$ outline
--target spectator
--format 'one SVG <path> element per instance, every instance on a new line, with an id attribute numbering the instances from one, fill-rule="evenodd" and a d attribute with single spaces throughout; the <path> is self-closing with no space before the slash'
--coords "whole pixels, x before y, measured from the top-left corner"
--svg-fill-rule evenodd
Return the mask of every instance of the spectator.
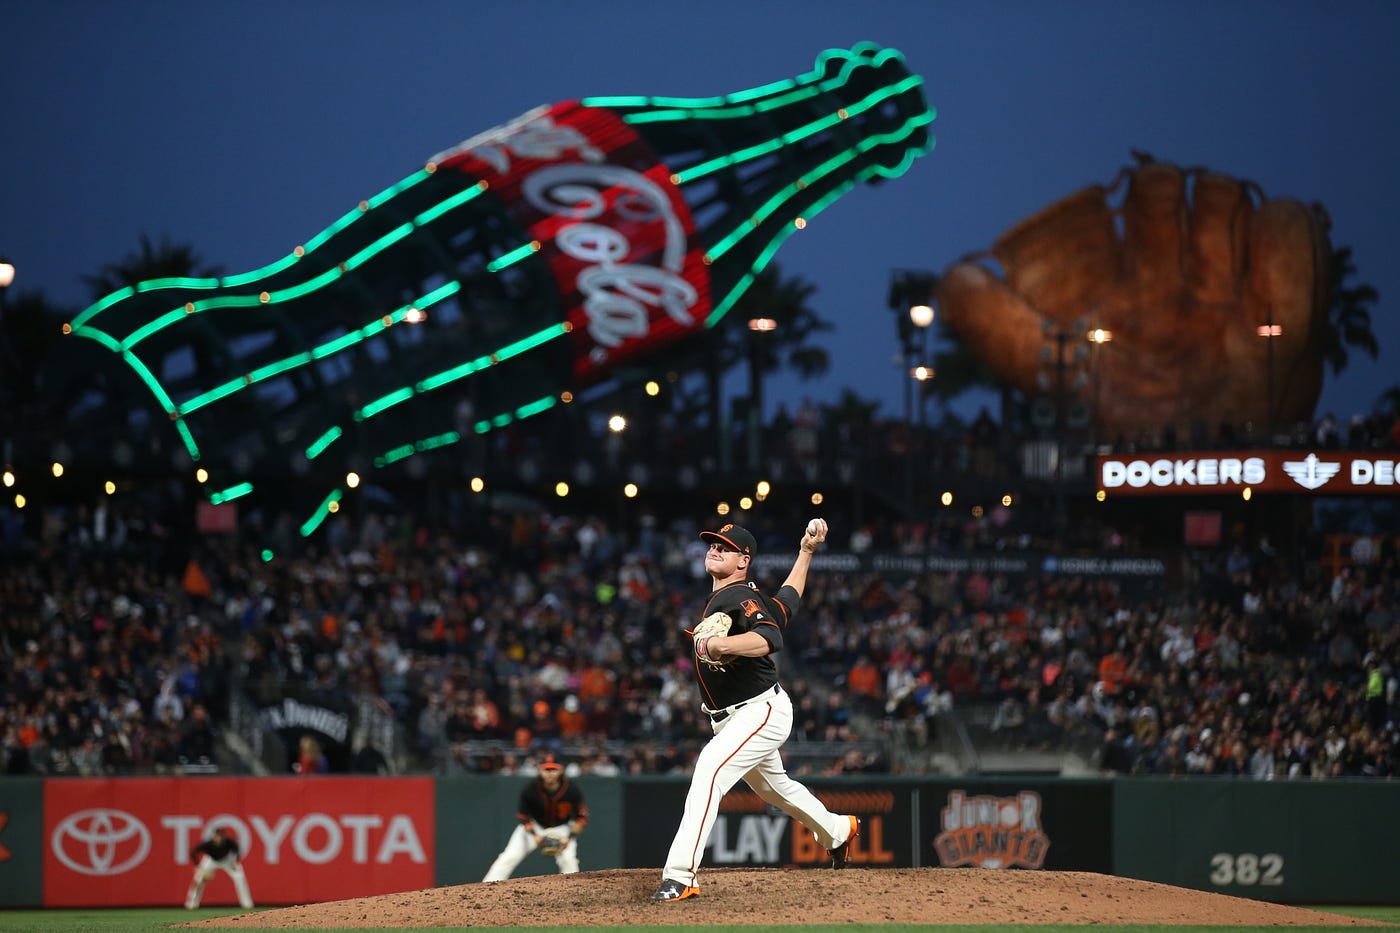
<path id="1" fill-rule="evenodd" d="M 292 767 L 294 772 L 303 776 L 307 776 L 327 773 L 329 769 L 329 763 L 318 741 L 312 736 L 304 733 L 299 739 L 297 756 Z"/>

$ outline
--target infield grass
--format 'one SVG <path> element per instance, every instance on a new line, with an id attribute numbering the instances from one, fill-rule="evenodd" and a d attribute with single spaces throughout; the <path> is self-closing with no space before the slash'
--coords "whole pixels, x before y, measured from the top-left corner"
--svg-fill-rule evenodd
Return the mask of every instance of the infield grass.
<path id="1" fill-rule="evenodd" d="M 0 910 L 0 930 L 18 933 L 167 933 L 173 924 L 242 913 L 224 908 L 208 908 L 192 911 L 175 908 L 150 909 L 30 910 Z M 752 925 L 702 927 L 705 933 L 891 933 L 1007 933 L 1012 930 L 1033 933 L 1082 933 L 1091 929 L 1096 933 L 1250 933 L 1285 929 L 1293 933 L 1309 931 L 1337 933 L 1338 927 L 1316 926 L 1266 927 L 1262 926 L 1033 925 L 941 925 L 835 924 L 827 925 L 770 926 Z M 514 933 L 676 933 L 676 926 L 576 927 L 545 927 L 439 927 L 435 930 L 510 931 Z M 1400 925 L 1400 907 L 1326 907 L 1308 908 Z M 412 928 L 380 928 L 386 933 L 406 932 Z M 242 927 L 244 931 L 265 929 Z"/>

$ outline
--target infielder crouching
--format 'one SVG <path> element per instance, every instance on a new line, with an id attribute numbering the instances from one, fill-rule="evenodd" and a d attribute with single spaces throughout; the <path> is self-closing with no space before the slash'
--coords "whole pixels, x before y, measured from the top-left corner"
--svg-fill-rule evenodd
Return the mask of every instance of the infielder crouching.
<path id="1" fill-rule="evenodd" d="M 221 869 L 232 879 L 240 905 L 244 910 L 251 910 L 254 906 L 246 876 L 240 860 L 240 850 L 237 842 L 225 827 L 214 827 L 211 836 L 195 847 L 193 853 L 196 863 L 193 879 L 185 900 L 185 908 L 192 910 L 199 906 L 206 882 L 214 875 L 216 869 Z"/>
<path id="2" fill-rule="evenodd" d="M 563 767 L 550 756 L 539 766 L 539 776 L 522 790 L 518 815 L 520 822 L 513 831 L 505 847 L 493 862 L 484 878 L 484 883 L 508 879 L 524 858 L 537 849 L 543 854 L 554 858 L 561 873 L 575 873 L 579 871 L 577 836 L 587 822 L 587 808 L 578 786 L 565 779 Z"/>

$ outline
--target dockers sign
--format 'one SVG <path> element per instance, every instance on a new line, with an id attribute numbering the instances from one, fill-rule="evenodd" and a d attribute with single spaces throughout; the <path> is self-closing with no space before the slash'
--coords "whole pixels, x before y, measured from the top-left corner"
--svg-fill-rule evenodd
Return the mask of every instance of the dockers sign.
<path id="1" fill-rule="evenodd" d="M 1124 496 L 1209 494 L 1241 494 L 1246 488 L 1255 493 L 1285 493 L 1323 496 L 1364 494 L 1400 495 L 1400 451 L 1258 450 L 1145 453 L 1131 456 L 1101 456 L 1097 458 L 1097 486 L 1107 497 Z"/>

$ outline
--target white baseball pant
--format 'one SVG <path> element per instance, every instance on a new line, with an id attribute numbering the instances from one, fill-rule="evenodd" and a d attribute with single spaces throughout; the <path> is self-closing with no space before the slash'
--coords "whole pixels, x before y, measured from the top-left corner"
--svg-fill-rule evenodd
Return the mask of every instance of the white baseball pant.
<path id="1" fill-rule="evenodd" d="M 715 734 L 697 758 L 681 821 L 661 876 L 689 887 L 697 887 L 697 871 L 717 816 L 721 799 L 741 777 L 761 799 L 779 808 L 813 832 L 819 845 L 831 850 L 844 842 L 852 829 L 849 818 L 829 811 L 805 786 L 788 776 L 779 751 L 790 735 L 794 715 L 787 692 L 770 690 L 741 705 L 720 722 L 712 724 Z"/>
<path id="2" fill-rule="evenodd" d="M 482 882 L 500 881 L 509 878 L 522 860 L 537 848 L 533 833 L 521 823 L 513 832 L 506 846 L 493 862 Z M 577 851 L 577 838 L 572 836 L 555 860 L 561 873 L 575 873 L 579 871 L 579 861 Z M 567 825 L 541 830 L 544 834 L 561 836 L 569 831 Z"/>
<path id="3" fill-rule="evenodd" d="M 244 869 L 238 859 L 231 855 L 217 861 L 207 854 L 202 856 L 196 867 L 193 880 L 186 896 L 185 905 L 186 909 L 194 909 L 199 906 L 204 888 L 209 878 L 213 876 L 216 870 L 223 870 L 232 879 L 240 906 L 247 911 L 254 907 Z"/>

